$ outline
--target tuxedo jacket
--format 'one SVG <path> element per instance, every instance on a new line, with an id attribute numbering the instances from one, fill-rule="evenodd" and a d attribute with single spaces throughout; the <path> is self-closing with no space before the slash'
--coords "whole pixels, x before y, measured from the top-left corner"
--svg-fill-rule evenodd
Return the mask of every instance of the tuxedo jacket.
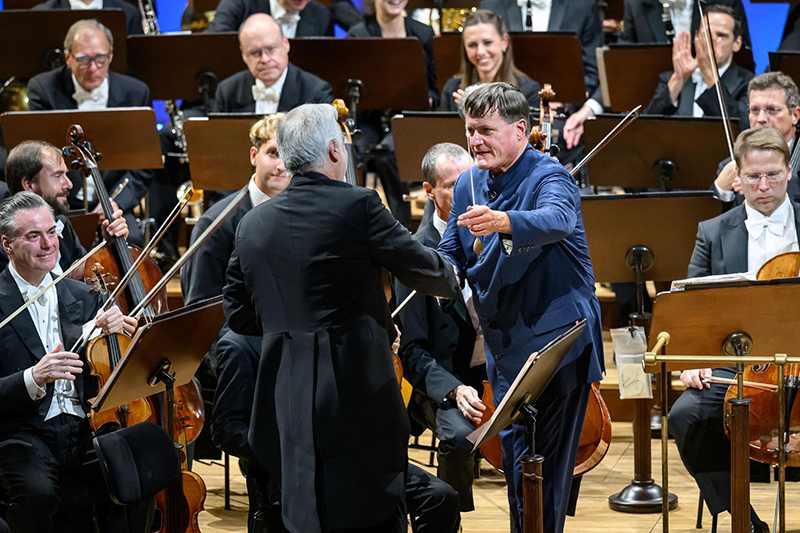
<path id="1" fill-rule="evenodd" d="M 403 362 L 404 375 L 414 387 L 414 394 L 424 394 L 441 406 L 447 394 L 458 386 L 467 382 L 468 373 L 476 337 L 476 333 L 463 298 L 459 297 L 453 301 L 449 312 L 445 312 L 436 298 L 431 296 L 418 296 L 410 300 L 397 317 L 402 334 L 399 354 Z M 424 246 L 434 249 L 439 245 L 441 236 L 431 221 L 419 229 L 414 236 L 415 240 Z M 412 290 L 398 281 L 395 286 L 397 302 L 403 302 Z"/>
<path id="2" fill-rule="evenodd" d="M 186 305 L 222 294 L 222 290 L 226 281 L 225 275 L 228 262 L 233 252 L 236 229 L 241 220 L 253 207 L 248 193 L 241 201 L 238 207 L 219 225 L 217 229 L 191 259 L 182 267 L 180 279 L 183 294 Z M 219 201 L 203 213 L 192 231 L 191 244 L 195 241 L 227 207 L 236 195 L 230 195 Z"/>
<path id="3" fill-rule="evenodd" d="M 782 38 L 779 49 L 779 51 L 795 51 L 800 50 L 800 4 L 790 4 L 790 8 L 787 17 Z"/>
<path id="4" fill-rule="evenodd" d="M 624 0 L 624 25 L 621 37 L 621 42 L 638 43 L 660 43 L 671 44 L 671 41 L 667 38 L 665 25 L 662 19 L 663 10 L 661 2 L 657 0 Z M 751 47 L 751 42 L 746 14 L 741 0 L 710 0 L 706 3 L 723 5 L 733 8 L 737 18 L 742 24 L 742 42 L 744 46 Z M 693 36 L 700 28 L 700 19 L 697 7 L 697 0 L 693 2 L 691 32 Z"/>
<path id="5" fill-rule="evenodd" d="M 88 252 L 81 243 L 68 217 L 64 215 L 57 215 L 54 220 L 63 222 L 64 226 L 62 233 L 59 237 L 59 248 L 61 256 L 59 264 L 63 270 L 67 270 L 76 260 L 84 256 Z M 0 248 L 0 269 L 5 269 L 9 262 L 9 259 L 4 249 Z"/>
<path id="6" fill-rule="evenodd" d="M 375 191 L 332 180 L 318 173 L 296 174 L 283 193 L 251 210 L 238 225 L 234 253 L 229 263 L 223 303 L 229 327 L 239 334 L 261 336 L 261 352 L 252 417 L 257 423 L 250 426 L 249 441 L 255 455 L 281 484 L 283 523 L 293 533 L 307 533 L 372 526 L 390 518 L 402 500 L 407 467 L 408 419 L 394 372 L 390 344 L 397 337 L 383 290 L 382 271 L 384 267 L 410 287 L 450 299 L 460 294 L 452 267 L 438 254 L 414 241 L 408 231 L 386 210 Z"/>
<path id="7" fill-rule="evenodd" d="M 39 74 L 31 79 L 28 84 L 29 110 L 77 110 L 78 106 L 72 95 L 75 91 L 70 69 L 64 66 L 57 69 Z M 144 196 L 152 180 L 153 172 L 146 170 L 116 170 L 112 171 L 100 171 L 109 194 L 116 185 L 127 177 L 130 181 L 115 200 L 123 211 L 130 211 Z M 129 76 L 108 71 L 109 89 L 108 108 L 123 107 L 147 107 L 151 106 L 149 89 L 146 84 Z M 69 198 L 70 207 L 83 208 L 82 201 L 77 198 L 78 191 L 82 189 L 83 177 L 82 172 L 69 172 L 73 185 Z M 96 146 L 101 152 L 103 146 Z"/>
<path id="8" fill-rule="evenodd" d="M 748 234 L 745 222 L 747 217 L 745 205 L 741 204 L 714 218 L 699 223 L 695 246 L 691 258 L 687 276 L 688 278 L 744 272 L 748 271 Z M 792 202 L 797 230 L 800 236 L 800 204 Z"/>
<path id="9" fill-rule="evenodd" d="M 333 103 L 333 93 L 330 84 L 320 78 L 289 63 L 287 74 L 278 105 L 278 112 L 287 112 L 300 105 L 308 103 Z M 252 87 L 255 83 L 255 79 L 249 70 L 244 70 L 221 81 L 217 87 L 215 101 L 215 112 L 220 113 L 255 113 L 255 101 L 252 95 Z"/>
<path id="10" fill-rule="evenodd" d="M 603 45 L 603 34 L 601 20 L 594 0 L 552 0 L 552 4 L 547 31 L 574 31 L 581 43 L 585 82 L 587 93 L 598 102 L 602 102 L 596 56 L 596 49 Z M 509 32 L 523 32 L 524 26 L 521 10 L 516 0 L 482 0 L 480 7 L 489 10 L 502 17 Z M 536 73 L 525 73 L 530 75 Z"/>
<path id="11" fill-rule="evenodd" d="M 250 16 L 257 13 L 271 14 L 270 0 L 221 0 L 216 10 L 215 16 L 208 28 L 208 32 L 229 32 L 238 31 L 242 23 Z M 300 19 L 297 26 L 296 37 L 334 36 L 334 21 L 330 10 L 316 0 L 311 0 L 300 13 Z"/>
<path id="12" fill-rule="evenodd" d="M 54 387 L 52 383 L 46 386 L 46 395 L 39 401 L 31 400 L 24 382 L 23 374 L 26 369 L 35 365 L 46 353 L 29 313 L 25 311 L 13 319 L 8 326 L 0 329 L 0 442 L 11 437 L 19 430 L 34 431 L 40 428 L 51 402 Z M 73 345 L 80 336 L 82 325 L 94 318 L 101 304 L 99 296 L 92 294 L 86 284 L 67 278 L 55 285 L 58 296 L 59 320 L 63 343 L 67 348 Z M 8 268 L 0 272 L 0 320 L 5 319 L 23 304 L 23 298 Z M 84 362 L 84 372 L 76 376 L 75 384 L 85 412 L 89 413 L 89 406 L 86 400 L 94 395 L 96 388 L 95 378 L 89 375 L 84 355 L 80 354 Z"/>
<path id="13" fill-rule="evenodd" d="M 679 95 L 676 107 L 671 100 L 669 92 L 668 82 L 673 73 L 670 71 L 659 74 L 659 83 L 652 99 L 644 111 L 645 114 L 659 114 L 663 115 L 692 116 L 696 84 L 690 79 L 684 84 Z M 722 85 L 729 114 L 734 120 L 742 116 L 746 111 L 748 103 L 748 85 L 754 74 L 733 62 L 721 77 Z M 704 112 L 705 116 L 716 117 L 723 116 L 714 86 L 708 88 L 698 97 L 697 102 Z"/>
<path id="14" fill-rule="evenodd" d="M 144 34 L 140 10 L 126 0 L 103 0 L 103 9 L 120 9 L 125 13 L 126 27 L 126 35 Z M 68 0 L 47 0 L 47 1 L 37 5 L 32 9 L 36 10 L 65 9 L 71 9 L 70 4 Z"/>

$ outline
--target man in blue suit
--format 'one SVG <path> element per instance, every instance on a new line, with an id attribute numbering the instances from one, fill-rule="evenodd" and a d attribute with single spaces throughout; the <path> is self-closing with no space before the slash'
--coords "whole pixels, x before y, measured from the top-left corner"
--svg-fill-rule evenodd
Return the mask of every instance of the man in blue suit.
<path id="1" fill-rule="evenodd" d="M 571 176 L 558 162 L 532 149 L 528 144 L 528 104 L 521 92 L 507 83 L 491 83 L 476 90 L 465 100 L 466 128 L 478 167 L 462 174 L 456 183 L 451 213 L 439 250 L 455 264 L 461 280 L 469 281 L 485 339 L 488 375 L 497 403 L 501 401 L 527 358 L 584 317 L 588 325 L 535 405 L 538 412 L 536 430 L 537 452 L 545 457 L 543 473 L 544 531 L 559 533 L 563 530 L 576 455 L 591 382 L 602 379 L 603 363 L 599 304 L 595 295 L 594 278 L 581 216 L 579 190 Z M 515 424 L 501 433 L 504 466 L 514 531 L 522 531 L 522 474 L 519 459 L 526 453 L 524 426 Z M 481 247 L 474 246 L 475 239 L 481 240 Z M 463 413 L 469 406 L 458 404 Z"/>

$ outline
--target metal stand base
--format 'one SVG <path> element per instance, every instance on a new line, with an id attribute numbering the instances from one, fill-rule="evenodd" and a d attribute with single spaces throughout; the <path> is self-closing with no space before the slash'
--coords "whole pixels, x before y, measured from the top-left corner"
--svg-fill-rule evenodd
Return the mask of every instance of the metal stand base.
<path id="1" fill-rule="evenodd" d="M 662 488 L 652 480 L 640 481 L 632 480 L 631 484 L 627 486 L 620 492 L 612 495 L 608 498 L 610 508 L 615 511 L 630 513 L 660 513 L 662 509 Z M 675 494 L 669 493 L 669 510 L 677 509 L 678 499 Z"/>

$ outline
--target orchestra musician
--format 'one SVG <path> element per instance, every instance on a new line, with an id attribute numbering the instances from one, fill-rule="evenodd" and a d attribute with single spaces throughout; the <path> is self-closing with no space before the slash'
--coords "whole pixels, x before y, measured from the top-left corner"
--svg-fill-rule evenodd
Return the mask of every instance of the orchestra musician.
<path id="1" fill-rule="evenodd" d="M 354 531 L 387 533 L 406 530 L 403 496 L 407 466 L 408 419 L 393 368 L 390 344 L 397 337 L 383 292 L 382 267 L 413 288 L 447 298 L 456 298 L 460 291 L 451 265 L 435 252 L 417 243 L 383 206 L 376 192 L 343 183 L 348 160 L 333 106 L 308 103 L 289 112 L 277 128 L 278 149 L 287 171 L 294 176 L 285 191 L 245 216 L 237 229 L 234 253 L 228 266 L 223 308 L 233 332 L 262 337 L 258 384 L 254 399 L 249 441 L 255 455 L 281 483 L 283 524 L 294 533 Z"/>
<path id="2" fill-rule="evenodd" d="M 485 340 L 487 371 L 496 404 L 502 400 L 527 358 L 584 317 L 589 325 L 573 346 L 555 375 L 534 406 L 538 411 L 536 429 L 537 453 L 543 455 L 543 531 L 559 533 L 563 530 L 581 429 L 592 382 L 601 380 L 604 366 L 599 307 L 581 214 L 579 191 L 572 176 L 556 161 L 528 145 L 528 101 L 520 90 L 504 82 L 480 86 L 465 99 L 466 128 L 477 165 L 460 176 L 454 189 L 452 210 L 439 249 L 458 268 L 459 278 L 468 280 Z M 522 532 L 522 471 L 519 460 L 526 452 L 524 425 L 517 423 L 500 432 L 513 531 Z M 459 401 L 459 409 L 466 414 L 471 412 L 465 401 Z M 482 248 L 473 243 L 478 238 Z"/>
<path id="3" fill-rule="evenodd" d="M 111 504 L 98 463 L 87 465 L 92 449 L 88 399 L 96 393 L 96 383 L 86 371 L 84 355 L 67 351 L 93 321 L 106 333 L 134 332 L 137 320 L 122 315 L 117 306 L 99 312 L 101 301 L 85 283 L 64 279 L 11 321 L 0 333 L 0 450 L 0 481 L 8 490 L 9 502 L 6 520 L 14 533 L 49 533 L 57 523 L 58 531 L 88 531 L 94 527 L 84 522 L 93 516 L 84 507 L 93 504 L 104 507 L 101 531 L 147 532 L 152 514 L 151 501 L 125 507 Z M 0 314 L 4 319 L 53 280 L 51 272 L 56 265 L 59 247 L 52 210 L 42 197 L 30 192 L 21 192 L 0 203 L 0 233 L 3 247 L 11 262 L 0 275 Z"/>
<path id="4" fill-rule="evenodd" d="M 474 460 L 470 443 L 465 439 L 475 428 L 475 420 L 485 408 L 481 402 L 482 381 L 486 378 L 483 341 L 470 290 L 467 285 L 463 296 L 453 301 L 452 312 L 444 312 L 435 297 L 414 297 L 397 315 L 402 333 L 399 355 L 403 362 L 404 376 L 414 387 L 408 411 L 412 418 L 435 432 L 438 440 L 437 475 L 458 492 L 461 512 L 474 510 L 472 487 L 474 476 Z M 422 161 L 423 188 L 436 207 L 432 218 L 418 229 L 413 238 L 425 246 L 435 249 L 439 244 L 450 214 L 453 186 L 457 178 L 473 164 L 466 149 L 451 143 L 440 143 L 429 149 Z M 400 282 L 395 285 L 396 300 L 401 303 L 412 291 Z M 468 403 L 471 415 L 466 418 L 456 405 L 462 400 Z"/>
<path id="5" fill-rule="evenodd" d="M 673 70 L 659 75 L 659 84 L 650 102 L 643 113 L 701 117 L 706 116 L 722 116 L 714 81 L 713 67 L 702 30 L 694 36 L 694 57 L 692 53 L 692 40 L 689 32 L 680 31 L 673 45 Z M 735 63 L 733 56 L 742 46 L 742 26 L 733 9 L 724 5 L 712 4 L 706 8 L 720 79 L 727 104 L 729 116 L 738 117 L 747 100 L 747 84 L 754 77 L 753 73 Z"/>
<path id="6" fill-rule="evenodd" d="M 5 172 L 9 190 L 12 195 L 22 191 L 30 191 L 42 197 L 54 212 L 59 243 L 58 261 L 52 271 L 58 275 L 87 253 L 80 241 L 67 215 L 69 210 L 68 197 L 73 185 L 67 174 L 67 168 L 60 150 L 53 145 L 42 141 L 24 141 L 12 149 L 6 162 Z M 104 238 L 120 236 L 126 239 L 128 234 L 127 222 L 120 209 L 112 215 L 112 224 L 107 220 L 102 220 L 101 227 Z M 8 262 L 8 257 L 3 250 L 0 254 L 0 264 L 3 268 Z"/>
<path id="7" fill-rule="evenodd" d="M 138 8 L 130 2 L 123 0 L 48 0 L 31 8 L 37 10 L 65 9 L 78 10 L 118 9 L 124 12 L 126 24 L 126 35 L 139 35 L 144 33 L 141 14 Z"/>
<path id="8" fill-rule="evenodd" d="M 271 16 L 264 14 L 254 14 L 247 18 L 239 30 L 239 39 L 242 59 L 248 68 L 223 80 L 217 86 L 215 102 L 215 111 L 219 113 L 254 113 L 262 115 L 288 111 L 304 103 L 329 103 L 333 101 L 333 93 L 330 85 L 322 79 L 299 68 L 289 62 L 289 42 L 281 27 Z"/>
<path id="9" fill-rule="evenodd" d="M 95 19 L 77 21 L 68 30 L 64 43 L 66 66 L 34 76 L 28 83 L 29 106 L 31 110 L 95 110 L 118 107 L 151 106 L 149 89 L 144 83 L 129 76 L 108 71 L 113 58 L 113 37 L 110 31 Z M 107 190 L 114 190 L 126 177 L 130 180 L 112 204 L 122 210 L 127 222 L 130 242 L 139 246 L 143 245 L 143 238 L 132 209 L 140 204 L 152 180 L 152 172 L 141 170 L 130 171 L 100 171 Z M 83 208 L 83 173 L 71 172 L 69 176 L 74 185 L 68 198 L 69 205 L 73 208 Z M 87 180 L 88 206 L 96 213 L 101 213 L 102 209 L 96 197 L 92 180 Z"/>
<path id="10" fill-rule="evenodd" d="M 447 81 L 442 90 L 441 111 L 457 111 L 465 89 L 473 84 L 501 81 L 517 86 L 522 92 L 531 107 L 539 107 L 539 92 L 541 85 L 516 68 L 514 64 L 512 46 L 504 21 L 501 17 L 490 11 L 482 9 L 471 13 L 467 16 L 463 25 L 462 38 L 463 49 L 459 73 Z"/>
<path id="11" fill-rule="evenodd" d="M 242 23 L 253 14 L 261 13 L 270 15 L 277 20 L 288 38 L 323 36 L 333 36 L 335 23 L 346 30 L 362 21 L 362 15 L 349 0 L 333 0 L 329 8 L 316 0 L 221 0 L 216 10 L 215 15 L 208 28 L 208 32 L 227 32 L 238 31 Z"/>
<path id="12" fill-rule="evenodd" d="M 688 278 L 743 272 L 754 272 L 767 260 L 780 253 L 798 250 L 798 234 L 800 230 L 800 205 L 791 201 L 787 194 L 787 183 L 791 178 L 789 149 L 781 133 L 770 127 L 746 129 L 737 138 L 734 149 L 735 160 L 745 199 L 744 203 L 717 217 L 699 224 L 697 238 L 688 271 Z M 730 510 L 730 443 L 724 431 L 723 416 L 724 401 L 728 386 L 702 381 L 704 375 L 733 379 L 736 369 L 728 368 L 688 370 L 681 373 L 681 380 L 687 388 L 674 405 L 669 414 L 669 426 L 684 465 L 694 478 L 711 513 L 715 515 Z M 768 528 L 751 506 L 751 531 L 767 532 Z"/>
<path id="13" fill-rule="evenodd" d="M 800 119 L 800 92 L 792 79 L 784 73 L 775 71 L 764 73 L 754 77 L 748 85 L 748 98 L 747 119 L 750 128 L 769 127 L 776 129 L 786 141 L 790 151 L 794 149 L 796 125 Z M 720 165 L 713 187 L 717 196 L 724 202 L 732 202 L 739 206 L 744 199 L 741 182 L 738 177 L 735 163 L 727 157 Z M 794 203 L 800 201 L 800 180 L 797 176 L 800 168 L 792 168 L 792 179 L 788 182 L 787 193 Z"/>

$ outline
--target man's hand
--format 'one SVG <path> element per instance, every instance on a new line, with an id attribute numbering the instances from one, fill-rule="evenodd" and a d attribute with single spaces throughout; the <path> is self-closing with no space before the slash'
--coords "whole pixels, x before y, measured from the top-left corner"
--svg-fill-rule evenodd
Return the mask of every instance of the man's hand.
<path id="1" fill-rule="evenodd" d="M 563 135 L 567 149 L 570 149 L 577 145 L 584 131 L 584 122 L 589 118 L 594 117 L 594 112 L 591 107 L 587 105 L 583 105 L 580 109 L 569 117 L 565 123 L 563 130 Z"/>
<path id="2" fill-rule="evenodd" d="M 104 335 L 109 335 L 115 333 L 122 333 L 123 331 L 125 322 L 124 317 L 119 307 L 114 306 L 105 311 L 99 310 L 95 319 L 97 327 L 102 329 Z"/>
<path id="3" fill-rule="evenodd" d="M 464 93 L 464 89 L 459 89 L 452 93 L 452 94 L 454 101 L 456 105 L 460 105 L 461 99 Z"/>
<path id="4" fill-rule="evenodd" d="M 53 351 L 45 355 L 32 369 L 32 376 L 37 385 L 41 387 L 58 379 L 75 380 L 74 374 L 81 374 L 83 363 L 77 354 L 70 352 L 62 352 L 63 344 L 60 343 Z"/>
<path id="5" fill-rule="evenodd" d="M 495 211 L 483 205 L 477 206 L 469 206 L 466 213 L 461 214 L 458 218 L 457 225 L 468 227 L 473 236 L 484 236 L 495 232 L 500 233 L 511 234 L 510 220 L 506 212 L 499 211 Z"/>
<path id="6" fill-rule="evenodd" d="M 481 420 L 483 411 L 487 408 L 482 402 L 475 389 L 466 385 L 459 385 L 453 392 L 457 406 L 462 414 L 473 423 L 478 424 Z"/>
<path id="7" fill-rule="evenodd" d="M 127 222 L 125 219 L 121 210 L 117 208 L 112 215 L 112 221 L 103 220 L 101 224 L 102 232 L 105 239 L 109 239 L 112 237 L 121 237 L 127 239 L 129 232 Z M 112 202 L 112 203 L 116 209 L 116 204 Z"/>
<path id="8" fill-rule="evenodd" d="M 691 37 L 688 31 L 681 31 L 673 41 L 672 57 L 673 69 L 673 73 L 668 83 L 670 94 L 670 98 L 672 102 L 677 100 L 683 86 L 690 77 L 698 65 L 697 59 L 692 55 L 691 44 Z"/>
<path id="9" fill-rule="evenodd" d="M 721 191 L 730 191 L 734 189 L 734 182 L 738 177 L 738 170 L 735 161 L 731 161 L 725 165 L 720 173 L 715 180 L 715 184 Z"/>
<path id="10" fill-rule="evenodd" d="M 702 27 L 697 33 L 694 40 L 697 66 L 699 67 L 704 80 L 708 88 L 714 87 L 714 80 L 712 60 L 709 54 L 705 39 L 705 33 Z"/>
<path id="11" fill-rule="evenodd" d="M 397 335 L 392 345 L 392 351 L 394 355 L 397 355 L 399 350 L 401 338 L 401 333 L 398 326 L 395 323 L 395 327 L 397 334 Z"/>
<path id="12" fill-rule="evenodd" d="M 703 382 L 701 378 L 706 376 L 710 377 L 712 375 L 712 371 L 709 367 L 705 369 L 686 370 L 682 372 L 680 378 L 682 383 L 688 388 L 694 388 L 699 389 L 710 388 L 709 384 Z"/>

